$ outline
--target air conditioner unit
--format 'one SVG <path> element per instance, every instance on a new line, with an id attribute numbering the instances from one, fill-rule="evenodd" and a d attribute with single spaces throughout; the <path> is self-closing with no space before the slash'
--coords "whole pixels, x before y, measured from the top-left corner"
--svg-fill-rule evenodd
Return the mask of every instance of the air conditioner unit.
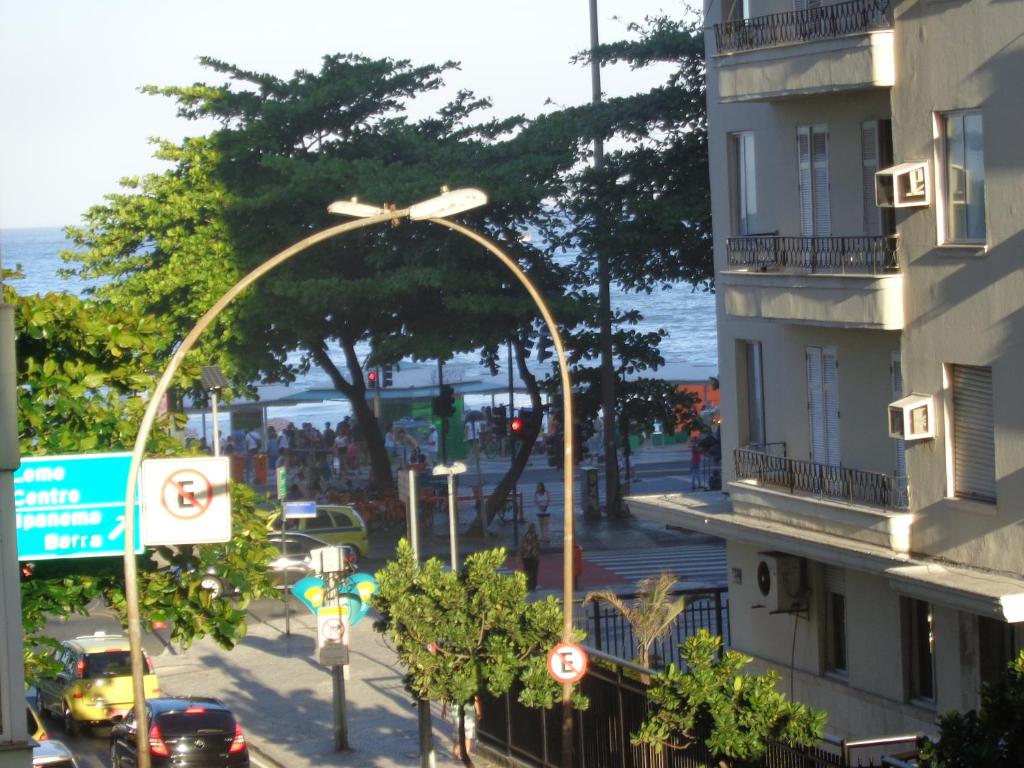
<path id="1" fill-rule="evenodd" d="M 789 613 L 807 610 L 807 587 L 802 558 L 775 552 L 760 553 L 760 558 L 756 571 L 756 581 L 759 592 L 764 597 L 766 607 L 773 613 Z"/>
<path id="2" fill-rule="evenodd" d="M 933 397 L 929 395 L 912 394 L 888 405 L 889 436 L 895 438 L 900 438 L 908 441 L 933 438 L 935 434 L 934 429 Z"/>
<path id="3" fill-rule="evenodd" d="M 875 172 L 875 190 L 876 206 L 882 208 L 892 208 L 926 206 L 931 204 L 931 189 L 927 162 L 906 162 Z"/>

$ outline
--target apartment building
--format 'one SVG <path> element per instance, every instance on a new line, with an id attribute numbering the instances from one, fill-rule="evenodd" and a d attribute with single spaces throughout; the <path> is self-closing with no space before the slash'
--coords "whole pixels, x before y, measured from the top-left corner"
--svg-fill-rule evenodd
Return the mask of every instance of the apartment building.
<path id="1" fill-rule="evenodd" d="M 631 507 L 728 540 L 732 644 L 782 675 L 781 688 L 803 702 L 829 711 L 829 732 L 848 738 L 917 731 L 935 733 L 938 713 L 978 707 L 981 684 L 997 676 L 1024 641 L 1024 147 L 1024 4 L 1018 0 L 850 0 L 707 0 L 706 20 L 709 138 L 722 400 L 723 478 L 729 504 L 703 506 L 680 499 L 631 501 Z"/>

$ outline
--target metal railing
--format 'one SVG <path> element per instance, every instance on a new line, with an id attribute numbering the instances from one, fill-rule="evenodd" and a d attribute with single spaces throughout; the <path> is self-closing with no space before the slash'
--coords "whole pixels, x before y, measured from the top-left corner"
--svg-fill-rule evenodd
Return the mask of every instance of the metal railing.
<path id="1" fill-rule="evenodd" d="M 736 480 L 755 480 L 760 485 L 795 493 L 799 493 L 885 509 L 904 510 L 909 507 L 906 479 L 898 476 L 775 456 L 747 449 L 735 449 L 734 454 Z"/>
<path id="2" fill-rule="evenodd" d="M 683 589 L 674 591 L 672 597 L 684 596 L 685 607 L 667 633 L 651 645 L 652 666 L 660 668 L 670 663 L 681 665 L 679 645 L 702 628 L 723 639 L 723 645 L 728 649 L 730 641 L 728 588 L 723 586 L 703 589 Z M 598 650 L 620 659 L 631 659 L 637 656 L 635 636 L 632 627 L 614 607 L 605 602 L 596 600 L 589 603 L 578 603 L 574 606 L 575 626 L 587 631 L 587 642 Z M 635 599 L 637 594 L 620 594 L 624 602 Z"/>
<path id="3" fill-rule="evenodd" d="M 714 28 L 717 53 L 729 53 L 810 41 L 827 39 L 893 27 L 890 0 L 852 0 L 844 2 L 744 19 L 739 19 L 716 24 Z"/>
<path id="4" fill-rule="evenodd" d="M 754 235 L 728 238 L 726 242 L 727 261 L 730 268 L 747 268 L 759 271 L 782 269 L 813 273 L 840 274 L 879 274 L 899 271 L 897 236 L 849 236 L 823 237 Z"/>

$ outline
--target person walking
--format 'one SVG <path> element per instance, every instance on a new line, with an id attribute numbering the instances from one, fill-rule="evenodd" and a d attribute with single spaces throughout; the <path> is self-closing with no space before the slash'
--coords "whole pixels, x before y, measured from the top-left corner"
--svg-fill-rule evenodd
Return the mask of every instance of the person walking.
<path id="1" fill-rule="evenodd" d="M 540 552 L 541 546 L 534 524 L 530 523 L 520 543 L 519 553 L 527 579 L 528 591 L 536 590 L 538 576 Z"/>
<path id="2" fill-rule="evenodd" d="M 281 449 L 280 440 L 277 434 L 275 427 L 269 426 L 267 430 L 267 444 L 268 466 L 269 471 L 272 472 L 276 469 Z"/>
<path id="3" fill-rule="evenodd" d="M 442 705 L 442 719 L 447 720 L 450 716 L 454 728 L 453 739 L 453 754 L 456 759 L 461 759 L 461 753 L 459 741 L 459 713 L 461 709 L 464 725 L 466 752 L 467 756 L 472 755 L 477 723 L 482 715 L 480 698 L 475 694 L 472 702 L 466 702 L 460 707 L 445 701 Z"/>
<path id="4" fill-rule="evenodd" d="M 550 540 L 550 516 L 548 509 L 550 502 L 550 497 L 543 482 L 539 482 L 536 487 L 535 491 L 534 500 L 537 510 L 537 516 L 540 529 L 540 541 L 547 544 Z"/>
<path id="5" fill-rule="evenodd" d="M 689 442 L 691 454 L 691 490 L 696 490 L 704 485 L 700 482 L 701 466 L 703 457 L 700 442 L 695 435 Z"/>

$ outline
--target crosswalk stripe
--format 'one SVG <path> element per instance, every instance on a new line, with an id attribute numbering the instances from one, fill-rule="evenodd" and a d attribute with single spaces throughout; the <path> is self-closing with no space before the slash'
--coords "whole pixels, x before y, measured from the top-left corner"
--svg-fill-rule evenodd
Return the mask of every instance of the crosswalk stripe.
<path id="1" fill-rule="evenodd" d="M 639 550 L 621 550 L 584 553 L 586 561 L 612 571 L 627 581 L 638 581 L 643 578 L 654 577 L 666 571 L 679 576 L 681 581 L 703 582 L 725 584 L 727 580 L 727 561 L 724 547 L 713 545 L 693 545 L 677 547 Z"/>

